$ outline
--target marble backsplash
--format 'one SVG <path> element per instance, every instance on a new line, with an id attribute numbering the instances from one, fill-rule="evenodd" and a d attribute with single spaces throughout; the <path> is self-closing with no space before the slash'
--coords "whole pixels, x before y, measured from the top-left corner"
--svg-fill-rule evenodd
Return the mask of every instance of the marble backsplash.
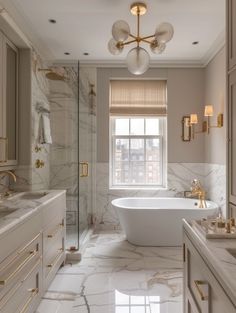
<path id="1" fill-rule="evenodd" d="M 214 201 L 219 204 L 224 216 L 226 211 L 226 185 L 225 166 L 221 165 L 200 163 L 168 163 L 168 188 L 160 190 L 151 189 L 149 190 L 142 190 L 132 189 L 134 190 L 109 189 L 109 163 L 97 163 L 97 171 L 96 175 L 97 179 L 96 194 L 96 206 L 94 209 L 94 224 L 97 229 L 115 229 L 119 228 L 119 222 L 115 212 L 111 204 L 112 200 L 119 197 L 133 197 L 137 196 L 142 197 L 183 197 L 183 192 L 190 189 L 190 184 L 192 179 L 196 178 L 200 180 L 207 192 L 207 198 Z"/>

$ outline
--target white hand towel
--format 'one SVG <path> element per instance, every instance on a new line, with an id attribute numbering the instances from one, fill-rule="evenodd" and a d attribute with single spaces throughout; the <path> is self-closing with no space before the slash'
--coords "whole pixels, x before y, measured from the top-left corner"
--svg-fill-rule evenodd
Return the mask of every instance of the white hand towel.
<path id="1" fill-rule="evenodd" d="M 39 137 L 38 139 L 40 144 L 52 144 L 51 129 L 50 124 L 50 120 L 49 113 L 41 113 L 41 115 L 39 121 Z"/>

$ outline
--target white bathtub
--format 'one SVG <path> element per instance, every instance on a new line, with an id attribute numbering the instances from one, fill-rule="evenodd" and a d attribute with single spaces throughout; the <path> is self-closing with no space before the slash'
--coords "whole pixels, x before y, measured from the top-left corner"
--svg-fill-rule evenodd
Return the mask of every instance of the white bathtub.
<path id="1" fill-rule="evenodd" d="M 124 230 L 128 241 L 133 244 L 144 246 L 180 246 L 182 243 L 182 219 L 192 220 L 214 215 L 218 212 L 218 207 L 216 203 L 206 200 L 207 208 L 198 208 L 198 200 L 194 199 L 176 198 L 120 198 L 112 201 L 112 204 L 116 211 L 119 218 L 122 229 Z"/>

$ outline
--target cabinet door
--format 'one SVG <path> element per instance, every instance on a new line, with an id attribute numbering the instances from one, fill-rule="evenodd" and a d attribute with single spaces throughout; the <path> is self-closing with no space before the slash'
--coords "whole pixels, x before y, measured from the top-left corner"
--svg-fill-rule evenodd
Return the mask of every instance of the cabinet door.
<path id="1" fill-rule="evenodd" d="M 18 55 L 17 48 L 4 36 L 3 43 L 3 71 L 4 75 L 3 82 L 3 116 L 5 116 L 3 127 L 3 134 L 4 138 L 7 138 L 7 161 L 5 165 L 17 165 L 17 129 L 18 125 L 17 121 L 18 93 Z"/>
<path id="2" fill-rule="evenodd" d="M 228 69 L 232 69 L 236 64 L 236 1 L 234 0 L 228 0 L 227 3 L 227 20 L 228 26 L 227 24 L 228 40 Z"/>
<path id="3" fill-rule="evenodd" d="M 5 164 L 7 160 L 7 141 L 5 131 L 5 126 L 6 116 L 4 103 L 3 98 L 3 82 L 4 78 L 3 71 L 4 64 L 3 51 L 3 35 L 0 31 L 0 166 Z"/>
<path id="4" fill-rule="evenodd" d="M 221 313 L 223 312 L 232 313 L 236 312 L 236 308 L 228 297 L 225 293 L 223 289 L 213 274 L 191 242 L 185 234 L 184 236 L 185 252 L 184 275 L 184 284 L 185 304 L 184 302 L 185 313 L 190 313 L 194 312 L 199 313 Z"/>
<path id="5" fill-rule="evenodd" d="M 229 76 L 228 83 L 228 93 L 229 115 L 229 140 L 228 157 L 229 167 L 228 165 L 229 173 L 228 171 L 229 177 L 229 202 L 234 203 L 236 203 L 236 70 L 233 70 Z"/>

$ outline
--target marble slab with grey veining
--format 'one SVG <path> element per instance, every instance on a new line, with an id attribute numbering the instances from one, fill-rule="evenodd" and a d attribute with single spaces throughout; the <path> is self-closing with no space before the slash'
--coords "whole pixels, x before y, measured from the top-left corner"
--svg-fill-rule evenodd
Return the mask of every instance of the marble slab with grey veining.
<path id="1" fill-rule="evenodd" d="M 215 276 L 223 288 L 225 292 L 234 304 L 236 307 L 236 257 L 233 257 L 226 249 L 231 249 L 236 251 L 236 239 L 206 239 L 204 235 L 196 228 L 194 228 L 190 222 L 184 221 L 184 229 L 192 243 L 193 243 L 202 257 L 208 265 Z"/>
<path id="2" fill-rule="evenodd" d="M 182 281 L 183 277 L 182 266 L 182 252 L 181 248 L 176 247 L 141 247 L 130 244 L 125 238 L 124 234 L 118 231 L 103 231 L 93 234 L 87 243 L 82 256 L 82 260 L 79 263 L 67 264 L 60 269 L 36 311 L 38 313 L 145 313 L 157 313 L 161 312 L 166 313 L 183 313 L 182 303 L 183 301 L 182 292 Z"/>
<path id="3" fill-rule="evenodd" d="M 27 192 L 17 193 L 11 196 L 7 199 L 0 200 L 0 214 L 4 212 L 9 212 L 9 214 L 3 217 L 0 217 L 0 236 L 6 233 L 19 224 L 23 222 L 34 214 L 37 214 L 40 209 L 45 205 L 60 195 L 64 194 L 66 192 L 63 190 L 44 190 L 39 192 Z M 30 197 L 30 195 L 35 195 L 36 193 L 36 197 Z M 37 193 L 41 196 L 37 198 Z"/>

